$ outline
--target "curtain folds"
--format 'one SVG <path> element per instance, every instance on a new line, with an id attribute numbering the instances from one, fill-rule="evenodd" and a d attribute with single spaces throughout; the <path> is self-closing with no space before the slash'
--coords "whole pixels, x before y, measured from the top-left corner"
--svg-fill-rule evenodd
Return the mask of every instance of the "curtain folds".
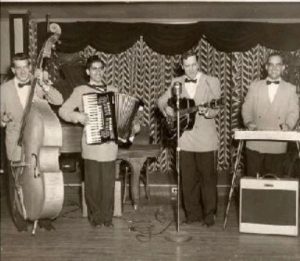
<path id="1" fill-rule="evenodd" d="M 63 31 L 60 39 L 61 43 L 57 48 L 60 51 L 67 53 L 77 52 L 83 49 L 88 45 L 107 53 L 116 54 L 124 51 L 131 47 L 140 37 L 140 28 L 139 24 L 112 23 L 112 22 L 76 22 L 72 23 L 58 23 Z M 39 49 L 48 36 L 46 28 L 47 28 L 46 23 L 38 23 L 38 45 Z"/>
<path id="2" fill-rule="evenodd" d="M 197 24 L 181 25 L 183 24 L 144 24 L 142 28 L 143 29 L 142 33 L 144 40 L 151 49 L 156 52 L 161 54 L 170 55 L 181 54 L 186 51 L 197 45 L 199 41 L 203 34 L 202 31 L 202 27 Z"/>
<path id="3" fill-rule="evenodd" d="M 113 54 L 124 52 L 129 48 L 142 36 L 149 47 L 154 51 L 161 54 L 170 55 L 180 54 L 190 49 L 198 43 L 201 38 L 205 35 L 209 43 L 219 51 L 226 52 L 236 52 L 249 50 L 258 44 L 277 50 L 292 51 L 300 48 L 300 23 L 290 24 L 242 22 L 201 22 L 189 24 L 165 24 L 143 23 L 92 22 L 75 22 L 71 23 L 59 23 L 62 29 L 61 44 L 58 48 L 60 52 L 70 53 L 79 51 L 89 45 L 100 51 Z M 47 37 L 46 22 L 40 22 L 38 25 L 38 45 L 39 49 Z"/>

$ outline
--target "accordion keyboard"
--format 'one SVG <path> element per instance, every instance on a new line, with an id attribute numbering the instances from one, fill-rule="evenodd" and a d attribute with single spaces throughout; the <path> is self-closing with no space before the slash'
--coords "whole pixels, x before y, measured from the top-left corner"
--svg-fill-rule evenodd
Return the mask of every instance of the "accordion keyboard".
<path id="1" fill-rule="evenodd" d="M 89 93 L 84 95 L 83 96 L 83 110 L 87 114 L 89 118 L 89 122 L 86 126 L 86 138 L 87 144 L 100 144 L 112 140 L 116 140 L 116 136 L 115 130 L 113 126 L 113 121 L 115 121 L 114 104 L 114 97 L 112 93 L 105 93 L 101 94 L 97 93 Z"/>

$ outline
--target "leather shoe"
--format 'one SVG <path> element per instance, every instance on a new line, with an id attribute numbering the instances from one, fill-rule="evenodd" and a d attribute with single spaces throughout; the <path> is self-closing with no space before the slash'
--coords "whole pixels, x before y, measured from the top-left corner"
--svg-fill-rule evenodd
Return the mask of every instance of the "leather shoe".
<path id="1" fill-rule="evenodd" d="M 204 224 L 205 223 L 207 227 L 213 226 L 215 223 L 215 216 L 211 214 L 209 215 L 207 215 L 204 220 Z"/>
<path id="2" fill-rule="evenodd" d="M 96 224 L 94 227 L 98 229 L 101 229 L 103 226 L 103 224 Z"/>
<path id="3" fill-rule="evenodd" d="M 55 228 L 52 223 L 50 219 L 42 219 L 38 221 L 38 224 L 40 228 L 43 228 L 49 231 L 54 230 L 55 230 Z"/>
<path id="4" fill-rule="evenodd" d="M 106 221 L 105 223 L 104 221 L 104 226 L 107 227 L 112 228 L 113 227 L 113 223 L 110 221 Z"/>
<path id="5" fill-rule="evenodd" d="M 181 223 L 184 224 L 190 224 L 198 222 L 202 222 L 202 219 L 200 218 L 187 218 L 186 220 Z"/>
<path id="6" fill-rule="evenodd" d="M 181 223 L 183 224 L 181 225 L 189 225 L 195 222 L 196 221 L 194 221 L 187 219 Z"/>
<path id="7" fill-rule="evenodd" d="M 92 220 L 94 219 L 89 218 L 89 222 L 92 227 L 97 228 L 101 228 L 103 225 L 103 223 L 98 221 Z"/>

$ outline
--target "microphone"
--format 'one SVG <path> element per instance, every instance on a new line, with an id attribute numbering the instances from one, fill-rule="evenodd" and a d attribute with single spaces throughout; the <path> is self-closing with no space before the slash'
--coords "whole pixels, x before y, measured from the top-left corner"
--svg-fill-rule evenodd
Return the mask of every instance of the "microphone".
<path id="1" fill-rule="evenodd" d="M 178 99 L 180 95 L 181 95 L 182 91 L 182 84 L 179 82 L 174 82 L 172 89 L 172 91 L 173 95 L 177 97 Z"/>

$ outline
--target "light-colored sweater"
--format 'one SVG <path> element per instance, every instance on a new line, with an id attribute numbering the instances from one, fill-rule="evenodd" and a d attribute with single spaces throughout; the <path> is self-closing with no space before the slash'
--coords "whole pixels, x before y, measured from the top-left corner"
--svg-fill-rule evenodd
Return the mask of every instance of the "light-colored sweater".
<path id="1" fill-rule="evenodd" d="M 24 111 L 19 97 L 15 85 L 15 78 L 6 82 L 1 85 L 1 96 L 0 94 L 1 102 L 1 110 L 0 108 L 1 116 L 2 121 L 4 114 L 11 114 L 13 120 L 6 124 L 6 140 L 5 138 L 7 157 L 8 159 L 16 161 L 20 160 L 21 152 L 21 147 L 17 146 L 17 142 L 20 134 L 21 123 Z M 63 103 L 63 99 L 61 93 L 54 88 L 50 86 L 49 92 L 45 93 L 41 88 L 41 87 L 37 85 L 35 91 L 34 99 L 46 99 L 50 103 L 55 105 L 59 105 Z"/>
<path id="2" fill-rule="evenodd" d="M 212 116 L 207 118 L 202 115 L 196 113 L 196 117 L 194 127 L 190 130 L 184 131 L 182 135 L 179 140 L 179 145 L 180 149 L 186 151 L 199 152 L 203 152 L 214 151 L 218 149 L 218 138 L 215 121 L 214 117 L 218 114 L 218 109 L 209 109 L 208 113 Z M 220 88 L 220 84 L 218 79 L 201 73 L 201 76 L 197 84 L 197 87 L 194 99 L 196 105 L 203 104 L 209 102 L 213 99 L 219 99 L 221 93 Z M 172 96 L 172 92 L 171 92 L 174 82 L 179 82 L 183 85 L 181 96 L 181 98 L 190 98 L 186 89 L 185 82 L 186 76 L 181 76 L 173 79 L 170 88 L 159 98 L 158 102 L 158 106 L 161 111 L 163 111 L 167 105 L 168 101 Z"/>
<path id="3" fill-rule="evenodd" d="M 86 141 L 86 132 L 84 127 L 81 144 L 82 146 L 82 157 L 85 159 L 93 160 L 101 162 L 106 162 L 116 160 L 118 151 L 118 145 L 112 141 L 97 145 L 88 145 Z M 77 122 L 77 118 L 79 113 L 83 113 L 83 108 L 82 95 L 88 93 L 100 92 L 86 85 L 82 85 L 74 88 L 73 92 L 59 110 L 59 116 L 66 121 L 71 122 Z M 116 93 L 117 89 L 111 86 L 108 86 L 106 91 L 112 91 Z"/>
<path id="4" fill-rule="evenodd" d="M 265 80 L 260 80 L 252 83 L 249 88 L 242 108 L 242 115 L 245 126 L 251 124 L 255 124 L 258 130 L 271 130 L 280 131 L 280 124 L 287 124 L 291 130 L 295 125 L 299 117 L 299 111 L 298 98 L 295 86 L 282 80 L 279 85 L 276 94 L 272 103 L 269 101 L 268 87 Z M 276 154 L 281 153 L 285 153 L 287 149 L 287 142 L 273 141 L 246 141 L 246 148 L 263 153 L 272 153 Z"/>

